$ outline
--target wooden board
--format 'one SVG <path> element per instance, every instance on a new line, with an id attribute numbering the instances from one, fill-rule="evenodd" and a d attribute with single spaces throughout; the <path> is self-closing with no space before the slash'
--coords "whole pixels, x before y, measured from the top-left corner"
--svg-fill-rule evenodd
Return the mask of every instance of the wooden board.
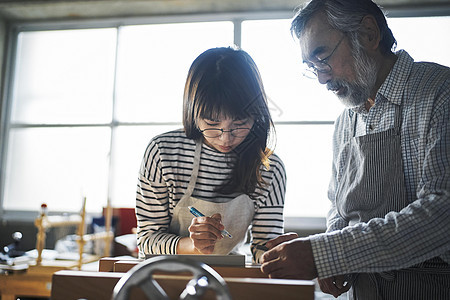
<path id="1" fill-rule="evenodd" d="M 124 273 L 110 272 L 95 272 L 73 271 L 57 271 L 53 276 L 51 299 L 54 300 L 87 299 L 110 300 L 112 296 L 114 287 Z M 228 286 L 233 299 L 260 299 L 289 300 L 293 299 L 300 300 L 314 300 L 314 283 L 310 281 L 261 278 L 231 278 L 225 277 Z M 154 275 L 155 279 L 167 293 L 171 299 L 177 299 L 191 278 L 190 276 L 166 275 Z M 133 300 L 144 299 L 141 293 L 133 294 Z"/>
<path id="2" fill-rule="evenodd" d="M 41 297 L 50 297 L 51 293 L 52 283 L 52 274 L 34 274 L 25 273 L 21 274 L 0 275 L 0 292 L 2 300 L 7 300 L 12 299 L 16 300 L 18 296 Z"/>
<path id="3" fill-rule="evenodd" d="M 211 266 L 217 273 L 223 277 L 230 277 L 251 278 L 268 278 L 266 274 L 262 273 L 259 266 L 253 265 L 249 265 L 244 267 L 218 266 Z M 118 261 L 114 263 L 113 272 L 123 272 L 121 273 L 127 272 L 136 265 L 138 264 L 138 262 L 126 261 Z M 161 272 L 159 270 L 157 274 L 170 274 L 166 272 Z"/>
<path id="4" fill-rule="evenodd" d="M 244 267 L 224 266 L 211 266 L 216 272 L 223 277 L 239 277 L 246 278 L 244 277 L 255 278 L 267 278 L 267 275 L 261 272 L 259 265 L 245 265 Z M 122 260 L 115 258 L 101 258 L 99 264 L 99 271 L 104 272 L 127 272 L 133 267 L 144 260 L 134 259 L 128 259 Z"/>
<path id="5" fill-rule="evenodd" d="M 51 294 L 52 282 L 52 275 L 57 271 L 74 268 L 79 263 L 74 261 L 52 260 L 43 260 L 39 266 L 32 264 L 24 271 L 6 275 L 0 275 L 0 292 L 1 300 L 16 300 L 18 296 L 35 297 L 44 297 L 49 298 Z M 93 256 L 89 256 L 90 260 Z"/>

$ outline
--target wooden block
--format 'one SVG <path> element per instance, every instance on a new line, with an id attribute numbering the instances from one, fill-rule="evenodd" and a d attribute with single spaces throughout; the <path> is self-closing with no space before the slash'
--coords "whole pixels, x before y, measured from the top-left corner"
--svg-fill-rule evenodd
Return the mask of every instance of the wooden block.
<path id="1" fill-rule="evenodd" d="M 260 271 L 260 267 L 256 265 L 249 265 L 244 267 L 220 266 L 211 266 L 217 273 L 223 277 L 238 277 L 245 278 L 243 277 L 256 278 L 267 278 L 267 275 L 266 275 Z M 114 261 L 113 272 L 127 272 L 141 261 Z M 159 272 L 156 274 L 169 274 L 166 272 Z M 103 268 L 106 269 L 106 267 Z"/>
<path id="2" fill-rule="evenodd" d="M 114 269 L 114 263 L 120 260 L 120 259 L 113 257 L 104 257 L 99 260 L 99 271 L 102 272 L 112 272 Z"/>
<path id="3" fill-rule="evenodd" d="M 268 276 L 261 272 L 259 265 L 246 265 L 245 267 L 225 266 L 210 266 L 223 277 L 239 277 L 262 278 L 266 278 Z M 100 259 L 99 266 L 99 272 L 128 272 L 129 270 L 143 260 L 137 259 L 126 259 L 124 260 L 112 257 L 108 257 Z"/>

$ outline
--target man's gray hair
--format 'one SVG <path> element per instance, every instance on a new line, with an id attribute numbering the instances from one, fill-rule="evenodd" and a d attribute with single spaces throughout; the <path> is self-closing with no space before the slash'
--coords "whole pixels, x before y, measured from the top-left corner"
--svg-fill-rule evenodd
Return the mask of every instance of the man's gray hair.
<path id="1" fill-rule="evenodd" d="M 291 24 L 291 33 L 300 38 L 303 31 L 309 20 L 319 12 L 324 12 L 331 27 L 348 35 L 350 39 L 353 43 L 359 39 L 359 35 L 362 29 L 361 22 L 366 15 L 371 15 L 375 17 L 381 35 L 380 46 L 381 52 L 386 55 L 395 49 L 397 42 L 387 24 L 385 16 L 380 7 L 371 0 L 312 0 L 298 10 Z"/>

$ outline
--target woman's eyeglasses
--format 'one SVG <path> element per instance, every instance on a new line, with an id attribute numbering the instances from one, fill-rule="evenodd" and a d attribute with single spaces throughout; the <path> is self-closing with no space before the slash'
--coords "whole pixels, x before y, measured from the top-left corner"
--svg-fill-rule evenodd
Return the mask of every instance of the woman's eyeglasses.
<path id="1" fill-rule="evenodd" d="M 223 128 L 212 128 L 208 129 L 199 130 L 205 137 L 214 138 L 219 137 L 223 135 L 223 133 L 228 132 L 234 137 L 245 137 L 250 132 L 251 128 L 237 128 L 228 130 L 224 130 Z"/>

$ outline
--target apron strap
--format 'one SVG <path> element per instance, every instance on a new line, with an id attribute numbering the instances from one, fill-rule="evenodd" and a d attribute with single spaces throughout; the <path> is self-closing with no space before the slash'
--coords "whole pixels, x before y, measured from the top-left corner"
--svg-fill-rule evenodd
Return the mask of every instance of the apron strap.
<path id="1" fill-rule="evenodd" d="M 198 174 L 200 162 L 200 157 L 202 146 L 202 142 L 200 141 L 196 141 L 196 146 L 194 154 L 194 157 L 193 168 L 186 192 L 183 196 L 182 199 L 186 198 L 190 198 L 193 192 L 196 182 Z"/>
<path id="2" fill-rule="evenodd" d="M 404 103 L 399 104 L 401 105 L 396 106 L 396 110 L 395 111 L 396 115 L 395 117 L 394 126 L 397 134 L 401 134 L 402 123 L 403 119 L 403 108 L 402 104 Z"/>

